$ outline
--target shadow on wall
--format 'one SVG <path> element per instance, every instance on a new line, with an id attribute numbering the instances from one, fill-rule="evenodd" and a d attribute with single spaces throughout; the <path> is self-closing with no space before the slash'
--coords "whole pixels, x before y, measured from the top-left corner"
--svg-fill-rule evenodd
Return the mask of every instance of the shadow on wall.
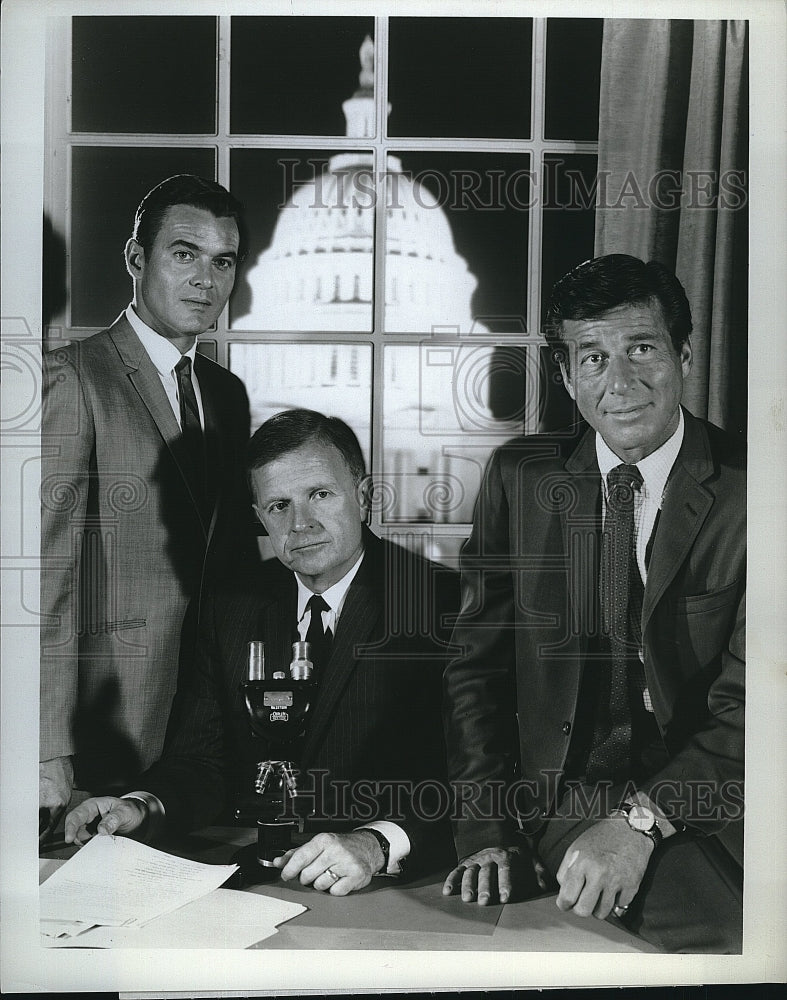
<path id="1" fill-rule="evenodd" d="M 66 267 L 67 253 L 65 239 L 54 227 L 48 215 L 44 212 L 43 221 L 42 264 L 42 327 L 46 338 L 48 328 L 58 321 L 64 316 L 68 294 L 66 278 Z"/>

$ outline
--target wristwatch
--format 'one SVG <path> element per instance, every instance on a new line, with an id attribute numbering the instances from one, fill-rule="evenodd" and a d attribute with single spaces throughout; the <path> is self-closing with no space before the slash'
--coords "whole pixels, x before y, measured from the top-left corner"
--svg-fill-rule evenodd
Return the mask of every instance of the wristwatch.
<path id="1" fill-rule="evenodd" d="M 625 816 L 630 828 L 648 837 L 653 843 L 655 848 L 659 847 L 663 839 L 663 834 L 658 825 L 656 817 L 652 810 L 646 806 L 635 803 L 624 801 L 610 812 L 610 816 Z"/>
<path id="2" fill-rule="evenodd" d="M 386 873 L 389 865 L 390 853 L 390 844 L 387 838 L 378 829 L 371 827 L 363 827 L 362 830 L 373 835 L 377 841 L 383 854 L 383 864 L 380 870 L 381 873 Z"/>

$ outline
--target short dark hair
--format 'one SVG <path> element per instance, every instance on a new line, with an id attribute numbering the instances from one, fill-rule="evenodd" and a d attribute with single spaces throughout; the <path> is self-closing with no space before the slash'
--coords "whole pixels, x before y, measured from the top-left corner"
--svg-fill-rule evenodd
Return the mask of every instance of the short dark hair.
<path id="1" fill-rule="evenodd" d="M 592 259 L 580 264 L 557 281 L 553 288 L 544 330 L 546 340 L 565 361 L 565 353 L 560 351 L 564 320 L 587 320 L 597 318 L 613 308 L 623 305 L 635 305 L 658 302 L 675 351 L 679 353 L 692 331 L 691 311 L 683 286 L 674 274 L 660 262 L 652 260 L 647 263 L 633 256 L 622 254 L 611 254 Z"/>
<path id="2" fill-rule="evenodd" d="M 206 210 L 217 218 L 234 218 L 239 231 L 239 259 L 243 259 L 246 243 L 242 204 L 221 185 L 198 175 L 188 174 L 178 174 L 165 179 L 149 191 L 141 201 L 136 211 L 132 236 L 147 251 L 153 246 L 165 215 L 170 207 L 184 205 Z"/>
<path id="3" fill-rule="evenodd" d="M 356 485 L 360 484 L 366 474 L 365 460 L 357 437 L 352 429 L 340 418 L 328 416 L 313 410 L 300 408 L 282 411 L 266 420 L 251 437 L 247 449 L 247 468 L 249 476 L 256 470 L 312 441 L 334 446 L 342 455 Z"/>

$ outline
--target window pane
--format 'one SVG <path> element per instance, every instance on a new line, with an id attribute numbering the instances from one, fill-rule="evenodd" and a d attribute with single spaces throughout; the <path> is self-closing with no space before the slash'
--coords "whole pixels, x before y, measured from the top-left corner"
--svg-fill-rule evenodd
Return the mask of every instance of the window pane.
<path id="1" fill-rule="evenodd" d="M 125 267 L 123 249 L 132 232 L 135 212 L 144 195 L 157 183 L 174 174 L 188 172 L 215 179 L 215 148 L 78 147 L 72 149 L 71 286 L 71 322 L 73 326 L 102 327 L 109 325 L 131 299 L 131 282 Z"/>
<path id="2" fill-rule="evenodd" d="M 554 155 L 545 157 L 544 170 L 544 185 L 541 305 L 541 322 L 545 320 L 553 284 L 569 270 L 594 255 L 595 197 L 595 186 L 597 179 L 597 157 L 593 155 L 570 154 L 563 156 Z M 550 351 L 546 348 L 542 354 L 543 401 L 540 426 L 544 431 L 567 426 L 575 419 L 576 411 L 570 398 L 563 387 L 558 370 L 551 360 Z"/>
<path id="3" fill-rule="evenodd" d="M 383 522 L 420 521 L 443 523 L 470 522 L 485 463 L 494 447 L 523 430 L 525 367 L 525 349 L 499 348 L 474 339 L 473 343 L 437 339 L 412 346 L 386 346 L 384 359 L 383 436 L 383 482 L 377 496 Z"/>
<path id="4" fill-rule="evenodd" d="M 372 184 L 372 153 L 348 152 L 332 156 L 320 150 L 234 150 L 231 155 L 231 190 L 245 205 L 249 234 L 249 256 L 240 271 L 230 310 L 232 329 L 281 330 L 372 331 L 373 287 L 374 195 Z"/>
<path id="5" fill-rule="evenodd" d="M 578 141 L 597 141 L 598 134 L 599 97 L 603 19 L 565 19 L 551 18 L 547 21 L 545 139 L 572 139 Z"/>
<path id="6" fill-rule="evenodd" d="M 406 153 L 388 160 L 389 179 L 386 218 L 386 332 L 430 332 L 439 327 L 455 332 L 523 333 L 526 325 L 528 212 L 533 188 L 527 155 L 475 153 Z"/>
<path id="7" fill-rule="evenodd" d="M 361 89 L 359 51 L 367 36 L 374 38 L 374 20 L 370 17 L 232 17 L 231 101 L 231 129 L 233 133 L 345 135 L 345 119 L 341 105 Z M 374 135 L 373 118 L 371 131 L 355 134 Z M 373 98 L 373 82 L 367 89 Z"/>
<path id="8" fill-rule="evenodd" d="M 73 94 L 72 128 L 77 131 L 136 133 L 214 133 L 216 98 L 216 19 L 212 17 L 164 16 L 98 16 L 73 18 L 72 68 Z"/>
<path id="9" fill-rule="evenodd" d="M 387 132 L 392 136 L 426 136 L 478 138 L 530 138 L 531 68 L 532 20 L 525 18 L 416 17 L 412 18 L 391 18 L 389 22 L 389 100 L 392 107 Z"/>
<path id="10" fill-rule="evenodd" d="M 230 343 L 229 368 L 244 381 L 250 400 L 252 432 L 267 419 L 282 410 L 299 407 L 314 409 L 330 416 L 338 416 L 352 427 L 359 439 L 368 465 L 370 464 L 371 423 L 372 347 L 368 344 L 260 343 Z"/>
<path id="11" fill-rule="evenodd" d="M 595 202 L 597 175 L 597 156 L 589 154 L 556 155 L 545 156 L 542 191 L 543 197 L 542 291 L 542 323 L 545 318 L 552 286 L 566 272 L 583 261 L 592 257 L 594 252 Z"/>

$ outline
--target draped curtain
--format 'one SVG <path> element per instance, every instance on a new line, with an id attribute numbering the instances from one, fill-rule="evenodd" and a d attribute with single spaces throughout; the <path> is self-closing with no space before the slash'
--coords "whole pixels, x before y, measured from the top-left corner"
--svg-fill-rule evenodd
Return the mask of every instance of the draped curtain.
<path id="1" fill-rule="evenodd" d="M 694 365 L 685 387 L 684 402 L 692 412 L 734 432 L 745 433 L 748 300 L 748 26 L 746 21 L 606 20 L 604 27 L 600 99 L 599 152 L 595 254 L 619 252 L 660 261 L 673 270 L 684 285 L 692 309 Z"/>

